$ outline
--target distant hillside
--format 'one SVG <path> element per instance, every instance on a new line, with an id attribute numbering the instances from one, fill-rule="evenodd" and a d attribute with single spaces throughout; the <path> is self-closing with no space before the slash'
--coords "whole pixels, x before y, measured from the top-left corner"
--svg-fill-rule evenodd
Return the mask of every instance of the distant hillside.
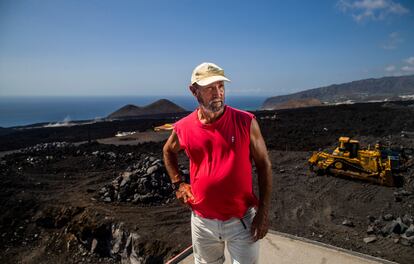
<path id="1" fill-rule="evenodd" d="M 317 99 L 313 98 L 305 99 L 294 99 L 279 103 L 278 105 L 277 103 L 277 109 L 284 109 L 299 108 L 304 107 L 319 106 L 323 105 L 321 101 Z"/>
<path id="2" fill-rule="evenodd" d="M 261 109 L 276 109 L 302 107 L 300 102 L 313 102 L 316 106 L 318 100 L 324 104 L 335 104 L 347 102 L 355 103 L 356 102 L 382 101 L 397 100 L 402 100 L 410 98 L 410 95 L 414 96 L 414 75 L 409 76 L 389 77 L 385 77 L 377 79 L 368 79 L 350 82 L 351 83 L 337 84 L 324 87 L 316 88 L 292 94 L 272 97 L 266 99 Z M 293 107 L 285 107 L 290 105 Z"/>
<path id="3" fill-rule="evenodd" d="M 185 109 L 166 99 L 162 99 L 143 107 L 136 106 L 131 104 L 126 105 L 121 108 L 110 114 L 107 118 L 111 119 L 115 119 L 133 117 L 160 114 L 175 113 L 186 112 Z"/>

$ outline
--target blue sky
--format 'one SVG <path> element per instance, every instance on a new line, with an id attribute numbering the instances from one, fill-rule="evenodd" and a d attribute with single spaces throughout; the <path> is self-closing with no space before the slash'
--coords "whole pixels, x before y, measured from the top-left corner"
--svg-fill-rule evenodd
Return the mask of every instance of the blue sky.
<path id="1" fill-rule="evenodd" d="M 246 96 L 267 96 L 285 94 L 327 85 L 368 78 L 414 74 L 414 2 L 410 0 L 392 0 L 248 1 L 154 0 L 142 1 L 76 0 L 30 1 L 0 0 L 0 96 L 51 96 L 164 95 L 189 95 L 188 86 L 192 69 L 198 64 L 205 61 L 214 62 L 221 66 L 232 81 L 227 87 L 227 94 Z"/>

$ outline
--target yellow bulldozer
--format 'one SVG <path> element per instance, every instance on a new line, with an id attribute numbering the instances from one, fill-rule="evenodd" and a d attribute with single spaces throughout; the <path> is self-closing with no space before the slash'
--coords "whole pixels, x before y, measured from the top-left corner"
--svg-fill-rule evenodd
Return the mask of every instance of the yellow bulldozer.
<path id="1" fill-rule="evenodd" d="M 339 145 L 331 154 L 326 152 L 314 152 L 308 161 L 310 166 L 310 169 L 318 174 L 331 174 L 337 176 L 349 177 L 372 182 L 378 184 L 388 186 L 395 186 L 393 171 L 398 169 L 399 160 L 399 156 L 391 151 L 382 149 L 379 143 L 375 144 L 375 148 L 360 149 L 359 141 L 346 137 L 339 137 Z"/>

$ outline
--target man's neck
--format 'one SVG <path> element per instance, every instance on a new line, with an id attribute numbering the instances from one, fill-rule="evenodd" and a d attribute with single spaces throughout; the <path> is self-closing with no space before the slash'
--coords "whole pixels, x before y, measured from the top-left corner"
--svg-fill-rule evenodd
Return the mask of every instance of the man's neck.
<path id="1" fill-rule="evenodd" d="M 204 109 L 201 105 L 198 109 L 198 117 L 201 123 L 206 124 L 210 124 L 217 120 L 217 119 L 223 115 L 225 107 L 223 107 L 220 111 L 216 112 L 214 112 Z"/>

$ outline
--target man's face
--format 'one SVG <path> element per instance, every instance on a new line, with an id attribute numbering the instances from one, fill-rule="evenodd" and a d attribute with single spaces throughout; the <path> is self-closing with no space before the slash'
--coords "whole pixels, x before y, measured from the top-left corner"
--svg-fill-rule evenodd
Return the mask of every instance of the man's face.
<path id="1" fill-rule="evenodd" d="M 205 86 L 197 86 L 193 92 L 197 99 L 201 107 L 209 111 L 214 112 L 218 112 L 224 108 L 225 94 L 224 81 L 218 81 Z"/>

